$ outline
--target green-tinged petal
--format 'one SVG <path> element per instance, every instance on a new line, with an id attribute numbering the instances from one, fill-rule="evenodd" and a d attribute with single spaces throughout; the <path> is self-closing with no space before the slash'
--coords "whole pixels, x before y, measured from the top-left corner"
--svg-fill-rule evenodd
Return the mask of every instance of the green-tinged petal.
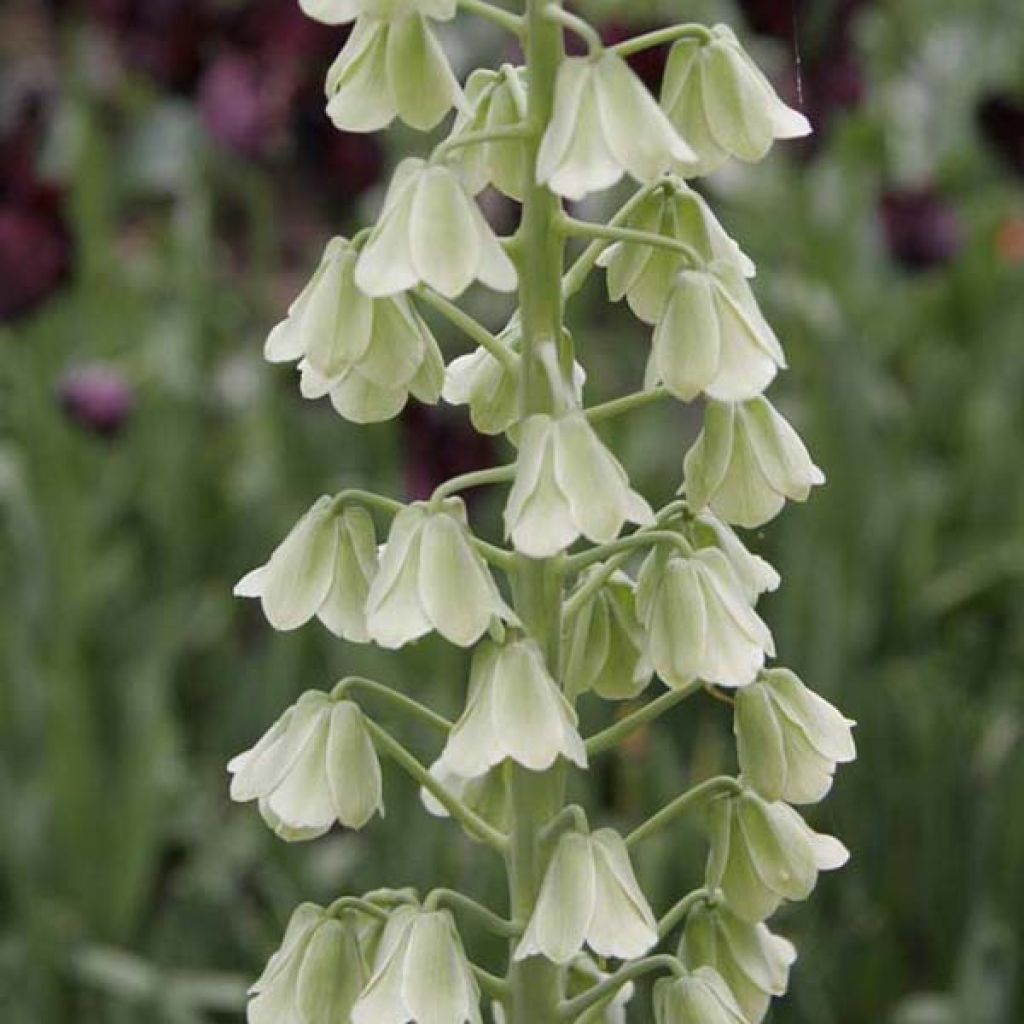
<path id="1" fill-rule="evenodd" d="M 658 376 L 672 394 L 684 401 L 691 401 L 715 382 L 721 356 L 719 319 L 716 314 L 709 274 L 684 270 L 679 275 L 654 334 L 653 343 Z"/>
<path id="2" fill-rule="evenodd" d="M 327 919 L 316 928 L 303 957 L 297 980 L 295 1003 L 299 1020 L 304 1024 L 335 1024 L 340 1021 L 346 1021 L 366 981 L 366 973 L 355 934 L 352 929 L 339 921 Z"/>
<path id="3" fill-rule="evenodd" d="M 389 28 L 387 23 L 364 18 L 360 18 L 341 52 L 328 72 L 326 88 L 328 100 L 326 113 L 336 128 L 342 131 L 366 133 L 378 131 L 391 123 L 397 112 L 394 97 L 388 83 L 387 68 L 387 55 Z"/>
<path id="4" fill-rule="evenodd" d="M 766 399 L 760 398 L 744 404 L 738 408 L 738 416 L 754 457 L 766 480 L 777 492 L 795 501 L 806 500 L 812 487 L 824 483 L 824 475 L 813 463 L 803 443 L 793 428 L 771 405 Z"/>
<path id="5" fill-rule="evenodd" d="M 598 265 L 607 268 L 607 286 L 610 299 L 614 302 L 619 302 L 634 288 L 654 254 L 652 246 L 631 243 L 617 243 L 604 250 L 598 260 Z M 659 192 L 646 197 L 628 218 L 625 226 L 631 229 L 651 233 L 660 232 L 664 217 L 664 198 Z"/>
<path id="6" fill-rule="evenodd" d="M 735 407 L 730 404 L 711 402 L 706 407 L 703 428 L 697 440 L 686 456 L 684 462 L 685 491 L 690 508 L 696 512 L 702 511 L 719 491 L 728 470 L 733 453 L 735 426 Z"/>
<path id="7" fill-rule="evenodd" d="M 398 648 L 430 631 L 431 624 L 420 601 L 419 584 L 421 536 L 426 515 L 423 505 L 414 505 L 405 509 L 396 516 L 381 558 L 380 569 L 370 588 L 367 605 L 367 625 L 371 637 L 383 647 Z"/>
<path id="8" fill-rule="evenodd" d="M 856 748 L 852 734 L 852 728 L 855 723 L 843 716 L 841 712 L 802 683 L 796 675 L 787 669 L 777 669 L 764 673 L 764 684 L 770 688 L 781 713 L 791 722 L 803 731 L 814 748 L 823 756 L 840 763 L 852 762 L 856 757 Z"/>
<path id="9" fill-rule="evenodd" d="M 400 188 L 394 182 L 383 214 L 361 253 L 356 268 L 356 284 L 365 294 L 376 297 L 392 295 L 408 290 L 418 282 L 410 247 L 410 215 L 421 162 L 407 159 L 395 172 L 396 180 L 401 174 L 402 184 Z"/>
<path id="10" fill-rule="evenodd" d="M 540 184 L 548 183 L 568 154 L 579 120 L 579 111 L 584 91 L 589 85 L 589 72 L 587 62 L 579 59 L 571 59 L 561 62 L 558 73 L 553 114 L 542 140 L 538 155 L 537 179 Z"/>
<path id="11" fill-rule="evenodd" d="M 326 627 L 336 635 L 352 642 L 365 643 L 369 638 L 366 623 L 366 607 L 370 584 L 377 572 L 378 562 L 376 536 L 372 518 L 366 510 L 360 507 L 349 507 L 338 517 L 337 526 L 339 533 L 332 586 L 317 614 Z"/>
<path id="12" fill-rule="evenodd" d="M 403 985 L 403 997 L 409 1018 L 419 1024 L 461 1024 L 480 1021 L 478 1006 L 479 993 L 454 930 L 450 915 L 445 911 L 421 914 L 413 924 L 409 941 Z"/>
<path id="13" fill-rule="evenodd" d="M 567 694 L 572 698 L 590 690 L 600 675 L 608 655 L 610 644 L 609 610 L 599 591 L 577 611 L 571 621 L 565 645 L 565 664 L 564 675 Z"/>
<path id="14" fill-rule="evenodd" d="M 716 42 L 705 48 L 704 99 L 710 130 L 718 144 L 730 153 L 747 162 L 757 162 L 765 156 L 771 147 L 774 138 L 772 122 L 764 103 L 764 92 L 759 83 L 749 72 L 734 46 Z"/>
<path id="15" fill-rule="evenodd" d="M 452 107 L 462 102 L 461 92 L 442 49 L 421 15 L 413 14 L 393 23 L 388 37 L 387 48 L 387 78 L 400 118 L 414 128 L 425 131 L 434 128 Z"/>
<path id="16" fill-rule="evenodd" d="M 408 391 L 403 387 L 393 389 L 383 388 L 367 378 L 357 369 L 353 369 L 331 385 L 329 394 L 332 406 L 339 415 L 350 422 L 361 424 L 383 422 L 394 418 L 408 402 Z"/>
<path id="17" fill-rule="evenodd" d="M 787 776 L 787 767 L 782 732 L 770 698 L 764 687 L 756 684 L 739 690 L 735 697 L 734 731 L 737 738 L 737 750 L 740 769 L 746 782 L 768 800 L 782 800 L 785 791 Z"/>
<path id="18" fill-rule="evenodd" d="M 772 891 L 790 900 L 803 900 L 809 896 L 816 882 L 818 872 L 813 849 L 806 832 L 795 824 L 787 806 L 780 803 L 769 803 L 748 791 L 737 799 L 736 818 L 757 874 Z"/>
<path id="19" fill-rule="evenodd" d="M 343 826 L 354 829 L 361 829 L 375 813 L 383 813 L 381 772 L 376 752 L 359 707 L 350 701 L 342 701 L 335 704 L 331 712 L 326 755 L 327 779 L 336 818 Z"/>
<path id="20" fill-rule="evenodd" d="M 280 783 L 266 798 L 269 810 L 286 826 L 298 829 L 320 829 L 329 825 L 336 819 L 327 777 L 327 747 L 330 719 L 329 710 L 326 706 L 318 716 L 317 725 L 310 733 L 299 754 Z"/>
<path id="21" fill-rule="evenodd" d="M 597 894 L 594 913 L 587 934 L 587 943 L 596 954 L 628 960 L 642 956 L 658 942 L 657 924 L 650 907 L 636 879 L 624 841 L 612 829 L 603 829 L 590 836 L 594 859 Z"/>
<path id="22" fill-rule="evenodd" d="M 269 959 L 263 972 L 248 990 L 253 994 L 258 994 L 272 984 L 287 967 L 296 965 L 314 929 L 323 919 L 324 913 L 323 908 L 315 904 L 307 902 L 300 905 L 292 912 L 280 946 Z"/>

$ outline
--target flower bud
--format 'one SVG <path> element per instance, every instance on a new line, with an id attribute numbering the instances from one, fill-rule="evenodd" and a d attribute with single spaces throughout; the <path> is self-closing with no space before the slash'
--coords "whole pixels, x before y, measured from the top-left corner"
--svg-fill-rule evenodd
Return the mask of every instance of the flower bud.
<path id="1" fill-rule="evenodd" d="M 686 176 L 705 175 L 719 168 L 732 156 L 747 162 L 757 162 L 765 157 L 775 139 L 792 139 L 810 134 L 811 127 L 806 117 L 783 103 L 770 83 L 739 43 L 731 28 L 718 24 L 711 31 L 710 41 L 682 39 L 674 45 L 667 64 L 661 95 L 661 104 L 675 128 L 684 135 L 697 155 L 696 160 L 680 161 L 678 170 Z"/>
<path id="2" fill-rule="evenodd" d="M 700 967 L 694 971 L 682 977 L 663 978 L 655 984 L 653 994 L 655 1024 L 749 1024 L 723 978 L 712 967 Z"/>
<path id="3" fill-rule="evenodd" d="M 466 92 L 469 110 L 460 112 L 452 133 L 452 139 L 465 132 L 492 132 L 521 124 L 526 117 L 525 100 L 527 86 L 525 69 L 507 67 L 499 71 L 480 69 L 473 72 L 467 81 Z M 525 142 L 519 138 L 464 146 L 458 150 L 456 161 L 471 192 L 475 194 L 490 184 L 511 199 L 521 202 L 523 198 L 523 185 L 527 177 L 527 156 Z"/>
<path id="4" fill-rule="evenodd" d="M 714 969 L 725 982 L 749 1024 L 760 1024 L 768 1010 L 772 997 L 785 995 L 788 985 L 790 968 L 796 959 L 796 949 L 787 939 L 774 934 L 762 923 L 752 924 L 741 919 L 722 902 L 697 906 L 688 916 L 678 956 L 689 969 L 696 969 L 707 966 Z"/>
<path id="5" fill-rule="evenodd" d="M 762 314 L 747 281 L 732 264 L 717 261 L 702 269 L 689 269 L 679 272 L 653 336 L 653 349 L 647 375 L 647 386 L 663 383 L 672 394 L 684 401 L 691 401 L 703 392 L 710 398 L 722 401 L 741 401 L 759 396 L 785 364 L 785 356 L 776 336 Z"/>
<path id="6" fill-rule="evenodd" d="M 364 508 L 349 506 L 338 512 L 332 497 L 322 496 L 298 522 L 265 565 L 253 570 L 237 583 L 234 589 L 235 596 L 260 598 L 264 614 L 275 629 L 287 631 L 300 627 L 316 615 L 335 635 L 354 642 L 365 642 L 369 639 L 364 611 L 371 581 L 377 572 L 377 545 L 372 518 Z"/>
<path id="7" fill-rule="evenodd" d="M 715 800 L 709 811 L 712 841 L 708 865 L 708 885 L 720 887 L 730 907 L 743 920 L 754 924 L 770 916 L 784 900 L 801 901 L 808 897 L 816 884 L 819 871 L 838 869 L 849 859 L 849 852 L 837 838 L 814 832 L 793 808 L 782 802 L 767 802 L 750 789 L 744 789 L 739 795 Z"/>
<path id="8" fill-rule="evenodd" d="M 762 672 L 757 681 L 736 694 L 734 728 L 738 743 L 739 764 L 745 781 L 767 800 L 784 800 L 796 804 L 811 804 L 822 800 L 830 790 L 837 763 L 848 763 L 857 757 L 851 729 L 854 724 L 829 703 L 805 686 L 794 673 L 784 668 Z"/>
<path id="9" fill-rule="evenodd" d="M 538 156 L 537 179 L 558 194 L 577 201 L 590 192 L 614 186 L 626 172 L 641 182 L 650 182 L 669 169 L 673 161 L 692 161 L 696 154 L 677 134 L 658 105 L 624 60 L 608 50 L 601 55 L 563 60 L 558 73 L 553 116 L 544 135 Z"/>
<path id="10" fill-rule="evenodd" d="M 368 973 L 353 923 L 346 914 L 340 919 L 328 915 L 321 907 L 307 903 L 299 906 L 291 917 L 281 946 L 269 961 L 262 975 L 251 988 L 247 1014 L 247 1024 L 330 1024 L 347 1019 L 366 981 Z"/>
<path id="11" fill-rule="evenodd" d="M 520 639 L 500 645 L 488 642 L 479 647 L 473 657 L 466 710 L 452 729 L 441 758 L 447 770 L 465 779 L 478 778 L 508 758 L 532 771 L 547 771 L 561 755 L 583 769 L 587 763 L 583 742 L 577 730 L 577 715 L 548 672 L 539 648 L 532 640 Z"/>
<path id="12" fill-rule="evenodd" d="M 450 498 L 435 509 L 428 503 L 418 502 L 403 509 L 394 519 L 378 572 L 371 585 L 367 600 L 367 624 L 370 637 L 383 647 L 396 649 L 436 629 L 449 642 L 466 648 L 475 644 L 489 628 L 495 616 L 514 622 L 514 616 L 505 603 L 486 564 L 474 548 L 462 499 Z"/>
<path id="13" fill-rule="evenodd" d="M 742 585 L 725 555 L 715 548 L 704 548 L 689 556 L 657 549 L 649 555 L 641 570 L 636 593 L 637 609 L 648 637 L 648 650 L 655 670 L 669 687 L 684 687 L 695 679 L 728 687 L 742 687 L 751 682 L 764 663 L 765 655 L 774 656 L 774 644 L 770 631 L 748 603 Z"/>
<path id="14" fill-rule="evenodd" d="M 336 700 L 319 691 L 308 691 L 301 696 L 252 748 L 236 756 L 227 766 L 232 778 L 230 792 L 233 800 L 242 802 L 258 799 L 261 814 L 277 834 L 287 841 L 301 841 L 325 834 L 336 821 L 348 828 L 361 829 L 375 813 L 383 813 L 381 772 L 377 755 L 359 707 L 350 701 Z"/>
<path id="15" fill-rule="evenodd" d="M 387 20 L 394 20 L 416 13 L 439 20 L 448 20 L 455 16 L 458 0 L 300 0 L 300 8 L 310 18 L 326 24 L 335 25 L 353 21 L 362 16 Z"/>
<path id="16" fill-rule="evenodd" d="M 384 20 L 367 16 L 360 17 L 346 43 L 328 72 L 326 83 L 327 114 L 337 129 L 352 132 L 373 132 L 384 128 L 398 117 L 413 128 L 426 131 L 434 128 L 453 106 L 463 106 L 464 98 L 443 51 L 421 13 L 411 13 L 392 20 Z"/>
<path id="17" fill-rule="evenodd" d="M 355 271 L 358 255 L 346 239 L 336 237 L 328 243 L 318 270 L 288 311 L 288 317 L 274 328 L 266 341 L 265 356 L 270 362 L 300 361 L 302 395 L 313 400 L 328 394 L 338 414 L 355 423 L 377 422 L 395 417 L 405 405 L 411 393 L 426 404 L 438 402 L 444 373 L 442 356 L 429 329 L 406 296 L 372 299 L 356 287 Z"/>
<path id="18" fill-rule="evenodd" d="M 743 544 L 733 529 L 710 512 L 706 511 L 695 517 L 691 524 L 690 537 L 697 548 L 716 547 L 726 556 L 740 583 L 748 602 L 753 606 L 762 593 L 777 591 L 782 578 L 770 563 L 749 551 Z"/>
<path id="19" fill-rule="evenodd" d="M 451 168 L 408 157 L 397 168 L 385 200 L 383 212 L 361 254 L 356 269 L 356 281 L 360 289 L 370 296 L 384 296 L 406 291 L 422 281 L 449 299 L 459 297 L 476 278 L 496 291 L 513 292 L 517 283 L 517 271 L 461 180 Z"/>
<path id="20" fill-rule="evenodd" d="M 646 656 L 646 642 L 644 632 L 637 616 L 634 583 L 625 573 L 616 572 L 577 610 L 567 625 L 564 648 L 566 659 L 563 675 L 567 692 L 572 698 L 591 690 L 606 700 L 627 700 L 637 697 L 650 682 L 654 670 Z M 579 586 L 583 588 L 594 575 L 604 570 L 599 564 L 582 575 Z"/>
<path id="21" fill-rule="evenodd" d="M 743 403 L 708 403 L 702 432 L 687 454 L 684 463 L 685 491 L 691 510 L 699 513 L 707 506 L 728 523 L 749 528 L 761 526 L 780 512 L 786 500 L 806 501 L 812 487 L 824 483 L 824 474 L 812 461 L 802 441 L 790 425 L 765 398 L 759 397 Z"/>
<path id="22" fill-rule="evenodd" d="M 393 912 L 381 938 L 371 978 L 351 1013 L 352 1024 L 480 1024 L 479 990 L 451 916 L 447 911 L 428 912 L 412 907 L 401 907 Z"/>
<path id="23" fill-rule="evenodd" d="M 640 202 L 623 222 L 623 227 L 654 234 L 690 245 L 706 263 L 722 261 L 732 265 L 745 277 L 755 277 L 756 267 L 726 232 L 703 197 L 680 178 L 671 176 L 657 189 Z M 666 302 L 679 272 L 690 264 L 684 253 L 633 243 L 617 243 L 604 250 L 597 264 L 606 268 L 609 297 L 616 303 L 625 297 L 638 318 L 653 326 L 661 318 Z"/>
<path id="24" fill-rule="evenodd" d="M 568 964 L 586 945 L 599 956 L 630 960 L 642 955 L 658 942 L 656 921 L 635 877 L 624 840 L 610 828 L 588 835 L 568 831 L 560 838 L 547 868 L 535 908 L 515 955 L 517 961 L 539 954 L 558 964 Z"/>
<path id="25" fill-rule="evenodd" d="M 508 832 L 512 826 L 512 808 L 504 775 L 500 768 L 495 768 L 478 777 L 465 777 L 454 772 L 446 763 L 443 758 L 439 758 L 430 768 L 430 772 L 446 789 L 490 825 L 502 832 Z M 449 812 L 426 788 L 420 790 L 421 802 L 429 814 L 436 817 L 449 818 Z"/>
<path id="26" fill-rule="evenodd" d="M 596 544 L 614 540 L 626 521 L 647 525 L 653 523 L 653 513 L 645 499 L 630 488 L 626 471 L 600 440 L 582 413 L 575 411 L 556 417 L 540 414 L 530 416 L 523 424 L 515 479 L 504 514 L 506 531 L 518 551 L 533 558 L 551 557 L 571 545 L 581 534 Z"/>

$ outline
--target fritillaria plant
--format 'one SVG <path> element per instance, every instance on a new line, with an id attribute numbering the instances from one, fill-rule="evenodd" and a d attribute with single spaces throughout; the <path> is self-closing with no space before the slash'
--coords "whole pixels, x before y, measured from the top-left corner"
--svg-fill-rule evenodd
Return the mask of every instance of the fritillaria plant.
<path id="1" fill-rule="evenodd" d="M 479 431 L 507 436 L 508 464 L 447 480 L 428 500 L 409 504 L 356 489 L 320 497 L 237 594 L 259 599 L 272 627 L 290 631 L 316 619 L 342 641 L 399 649 L 432 632 L 472 653 L 464 710 L 454 723 L 429 708 L 429 692 L 410 695 L 361 676 L 305 693 L 258 742 L 231 762 L 233 799 L 256 802 L 265 822 L 285 841 L 312 841 L 334 827 L 370 828 L 385 806 L 380 759 L 391 758 L 422 791 L 424 811 L 448 818 L 505 863 L 508 905 L 491 908 L 454 889 L 340 894 L 332 906 L 301 905 L 251 995 L 251 1024 L 466 1024 L 487 1018 L 511 1024 L 623 1020 L 638 978 L 653 976 L 653 1015 L 660 1024 L 757 1024 L 787 987 L 796 949 L 764 923 L 783 902 L 807 899 L 821 871 L 839 867 L 848 856 L 840 841 L 813 831 L 792 805 L 814 804 L 828 793 L 836 766 L 855 757 L 850 722 L 787 669 L 767 666 L 776 655 L 772 633 L 754 607 L 781 579 L 735 532 L 761 526 L 824 480 L 795 431 L 763 394 L 786 364 L 783 347 L 756 303 L 754 266 L 689 182 L 733 159 L 758 162 L 774 142 L 810 131 L 804 116 L 784 105 L 729 28 L 684 24 L 606 47 L 593 27 L 552 0 L 527 0 L 518 13 L 480 0 L 303 0 L 307 14 L 328 24 L 356 23 L 327 80 L 327 113 L 343 130 L 371 132 L 398 118 L 417 130 L 449 124 L 450 135 L 397 167 L 377 223 L 351 239 L 328 239 L 321 264 L 266 344 L 268 360 L 297 363 L 304 397 L 329 400 L 338 414 L 357 424 L 392 419 L 411 400 L 465 405 Z M 679 703 L 706 690 L 734 704 L 739 775 L 707 778 L 624 833 L 591 825 L 582 807 L 566 803 L 567 780 Z M 611 301 L 625 300 L 652 334 L 644 389 L 595 407 L 584 402 L 586 350 L 577 351 L 566 312 L 588 277 L 605 269 Z M 701 402 L 705 423 L 684 460 L 679 499 L 654 510 L 599 434 L 600 423 L 655 401 Z M 657 913 L 634 871 L 631 856 L 650 836 L 685 815 L 706 832 L 709 851 L 704 885 Z M 459 84 L 434 30 L 460 13 L 488 19 L 519 41 L 525 63 L 475 71 Z M 461 494 L 475 487 L 507 487 L 503 539 L 476 536 Z M 473 282 L 517 298 L 506 327 L 493 333 L 456 304 Z M 509 943 L 505 969 L 497 975 L 476 965 L 458 933 L 466 914 Z M 404 747 L 376 717 L 383 710 L 412 716 L 436 730 L 438 744 L 429 766 Z M 576 219 L 566 205 L 625 179 L 637 191 L 607 223 Z M 521 204 L 521 225 L 511 237 L 497 237 L 475 199 L 489 185 Z M 625 58 L 662 43 L 673 45 L 660 98 L 649 94 Z M 632 701 L 611 727 L 584 738 L 576 713 L 579 700 Z M 430 310 L 474 345 L 447 367 L 424 314 Z M 587 55 L 566 57 L 565 34 L 581 36 Z"/>

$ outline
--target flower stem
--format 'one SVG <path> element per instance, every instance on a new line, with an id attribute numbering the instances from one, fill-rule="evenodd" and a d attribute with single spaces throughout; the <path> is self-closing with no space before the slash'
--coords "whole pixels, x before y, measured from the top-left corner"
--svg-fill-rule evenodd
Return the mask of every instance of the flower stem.
<path id="1" fill-rule="evenodd" d="M 478 322 L 454 303 L 422 284 L 415 289 L 416 296 L 432 307 L 473 341 L 492 355 L 510 372 L 517 372 L 520 358 L 500 340 Z"/>
<path id="2" fill-rule="evenodd" d="M 664 386 L 659 386 L 650 389 L 626 395 L 616 399 L 591 407 L 585 411 L 586 418 L 592 424 L 619 416 L 662 400 L 671 395 Z"/>
<path id="3" fill-rule="evenodd" d="M 707 888 L 703 887 L 690 893 L 675 904 L 658 922 L 658 935 L 662 939 L 669 935 L 689 914 L 698 904 L 709 901 L 713 896 Z"/>
<path id="4" fill-rule="evenodd" d="M 373 694 L 397 709 L 444 732 L 450 731 L 453 725 L 450 721 L 422 704 L 386 685 L 364 677 L 349 676 L 343 679 L 333 689 L 331 697 L 340 698 L 354 690 L 359 690 Z"/>
<path id="5" fill-rule="evenodd" d="M 364 899 L 355 897 L 344 897 L 337 900 L 328 907 L 327 912 L 329 916 L 336 917 L 348 910 L 352 910 L 385 923 L 389 920 L 389 915 L 386 910 Z"/>
<path id="6" fill-rule="evenodd" d="M 679 976 L 684 972 L 681 963 L 673 956 L 666 954 L 657 954 L 630 963 L 622 967 L 611 976 L 573 999 L 563 1002 L 559 1009 L 559 1018 L 563 1021 L 574 1021 L 593 1006 L 607 999 L 613 998 L 621 988 L 630 982 L 645 975 L 658 971 L 666 971 Z"/>
<path id="7" fill-rule="evenodd" d="M 437 503 L 464 490 L 510 482 L 515 476 L 515 464 L 505 465 L 467 473 L 451 478 L 440 485 L 433 493 L 431 499 L 431 503 Z"/>
<path id="8" fill-rule="evenodd" d="M 558 5 L 550 2 L 544 7 L 543 14 L 545 18 L 573 32 L 585 41 L 591 56 L 599 55 L 604 49 L 604 44 L 597 30 L 585 20 L 565 10 Z"/>
<path id="9" fill-rule="evenodd" d="M 425 902 L 425 909 L 432 910 L 444 907 L 457 911 L 463 911 L 472 915 L 491 933 L 503 938 L 518 938 L 523 933 L 523 926 L 518 922 L 506 920 L 473 899 L 455 890 L 440 888 L 432 891 Z"/>
<path id="10" fill-rule="evenodd" d="M 684 687 L 668 691 L 604 730 L 591 736 L 586 742 L 587 758 L 599 755 L 615 747 L 626 738 L 683 701 L 701 690 L 702 684 L 697 680 Z"/>
<path id="11" fill-rule="evenodd" d="M 559 227 L 568 237 L 574 237 L 605 240 L 613 243 L 617 242 L 644 245 L 677 253 L 687 258 L 694 267 L 701 267 L 704 261 L 700 254 L 692 246 L 677 239 L 651 232 L 585 221 L 563 214 L 559 221 Z"/>
<path id="12" fill-rule="evenodd" d="M 505 142 L 522 140 L 530 136 L 534 130 L 533 126 L 529 122 L 477 131 L 465 131 L 449 137 L 438 145 L 433 152 L 432 161 L 442 161 L 449 153 L 462 148 L 496 142 Z"/>
<path id="13" fill-rule="evenodd" d="M 609 48 L 611 52 L 622 57 L 627 57 L 645 50 L 684 39 L 693 39 L 703 43 L 709 42 L 712 38 L 712 32 L 704 25 L 692 23 L 673 26 L 643 34 L 624 41 Z"/>
<path id="14" fill-rule="evenodd" d="M 632 534 L 569 557 L 564 560 L 564 571 L 570 575 L 579 573 L 590 566 L 621 553 L 629 553 L 641 548 L 646 548 L 663 542 L 679 548 L 686 553 L 692 553 L 692 546 L 679 534 L 668 530 L 642 529 Z M 566 613 L 570 615 L 601 585 L 607 581 L 607 576 L 602 575 L 598 584 L 594 587 L 587 586 L 576 592 L 569 601 Z"/>
<path id="15" fill-rule="evenodd" d="M 483 0 L 458 0 L 459 6 L 466 11 L 477 15 L 491 21 L 495 24 L 518 36 L 522 35 L 524 28 L 524 22 L 523 18 Z"/>
<path id="16" fill-rule="evenodd" d="M 717 776 L 698 784 L 671 802 L 630 833 L 625 839 L 627 847 L 635 846 L 685 813 L 715 797 L 738 792 L 740 787 L 736 779 L 728 776 Z"/>
<path id="17" fill-rule="evenodd" d="M 341 510 L 346 503 L 359 504 L 385 513 L 389 515 L 394 515 L 404 510 L 405 506 L 402 502 L 368 491 L 357 489 L 345 489 L 337 494 L 333 500 L 333 505 L 336 512 Z"/>

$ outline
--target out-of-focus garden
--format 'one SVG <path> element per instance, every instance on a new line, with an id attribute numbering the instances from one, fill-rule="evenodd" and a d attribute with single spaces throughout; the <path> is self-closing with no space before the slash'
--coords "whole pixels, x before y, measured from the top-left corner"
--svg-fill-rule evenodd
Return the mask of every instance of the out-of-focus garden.
<path id="1" fill-rule="evenodd" d="M 323 114 L 323 75 L 345 35 L 304 18 L 293 0 L 7 0 L 0 9 L 0 972 L 0 1018 L 7 1024 L 119 1024 L 240 1020 L 245 994 L 296 902 L 383 883 L 461 882 L 482 893 L 500 883 L 473 847 L 425 816 L 407 785 L 389 787 L 387 819 L 357 836 L 340 832 L 312 847 L 280 843 L 249 810 L 228 806 L 224 765 L 304 690 L 361 670 L 459 707 L 465 656 L 432 639 L 397 657 L 331 640 L 325 632 L 273 633 L 230 587 L 265 555 L 316 496 L 352 483 L 419 498 L 446 476 L 502 457 L 468 430 L 463 408 L 410 406 L 399 421 L 356 431 L 324 404 L 301 400 L 291 371 L 262 363 L 262 341 L 313 268 L 326 239 L 373 215 L 394 160 L 421 144 L 408 132 L 382 140 L 338 133 Z M 754 539 L 787 580 L 763 608 L 790 666 L 858 721 L 859 761 L 843 772 L 817 825 L 844 838 L 854 862 L 777 921 L 801 949 L 789 997 L 771 1012 L 774 1024 L 1017 1024 L 1024 1016 L 1024 9 L 1018 0 L 599 0 L 580 5 L 612 37 L 686 17 L 733 24 L 817 132 L 755 169 L 731 167 L 706 181 L 708 196 L 733 235 L 770 271 L 756 287 L 794 367 L 778 395 L 831 484 Z M 606 764 L 586 802 L 614 821 L 675 794 L 685 779 L 732 768 L 728 710 L 711 702 L 673 714 Z M 608 303 L 597 279 L 573 313 L 595 400 L 636 388 L 643 372 L 649 332 Z M 697 425 L 682 412 L 655 406 L 614 427 L 617 448 L 642 491 L 667 500 Z M 703 847 L 672 829 L 636 865 L 655 906 L 701 877 Z M 443 36 L 456 67 L 515 58 L 486 24 L 460 19 Z M 655 89 L 664 55 L 651 52 L 634 65 Z M 494 196 L 487 213 L 506 229 L 516 212 Z M 439 332 L 449 357 L 463 343 Z M 478 296 L 480 318 L 498 317 Z"/>

